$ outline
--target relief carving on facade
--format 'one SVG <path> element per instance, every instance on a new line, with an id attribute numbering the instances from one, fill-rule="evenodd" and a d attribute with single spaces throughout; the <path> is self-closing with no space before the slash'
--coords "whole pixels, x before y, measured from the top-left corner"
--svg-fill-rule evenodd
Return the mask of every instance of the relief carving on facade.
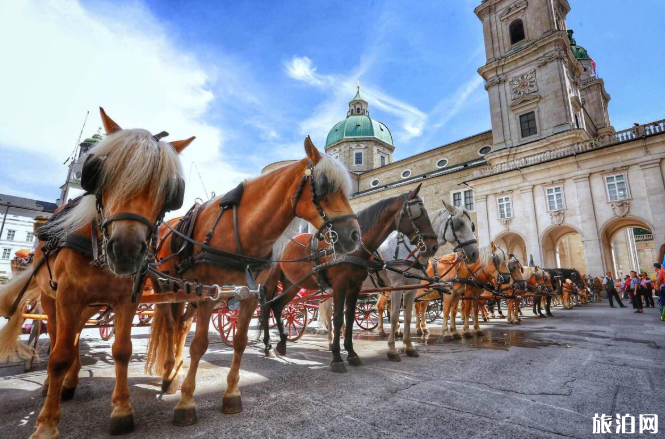
<path id="1" fill-rule="evenodd" d="M 526 0 L 521 0 L 514 3 L 508 7 L 502 10 L 499 14 L 499 18 L 503 21 L 508 19 L 518 13 L 522 11 L 526 8 L 528 4 Z"/>
<path id="2" fill-rule="evenodd" d="M 508 230 L 510 225 L 512 221 L 512 217 L 508 218 L 500 218 L 498 221 Z"/>
<path id="3" fill-rule="evenodd" d="M 554 50 L 537 59 L 537 64 L 539 67 L 544 66 L 553 61 L 565 58 L 565 53 L 563 47 L 557 46 Z"/>
<path id="4" fill-rule="evenodd" d="M 621 201 L 611 202 L 610 204 L 614 214 L 617 217 L 624 217 L 629 213 L 630 207 L 630 202 L 627 200 L 623 200 Z"/>
<path id="5" fill-rule="evenodd" d="M 497 85 L 506 81 L 506 76 L 504 75 L 499 75 L 485 82 L 485 89 L 487 90 L 493 86 Z"/>
<path id="6" fill-rule="evenodd" d="M 536 74 L 535 69 L 523 74 L 515 77 L 510 80 L 511 89 L 512 95 L 513 100 L 532 93 L 539 91 L 536 82 Z"/>
<path id="7" fill-rule="evenodd" d="M 551 221 L 552 225 L 560 225 L 564 223 L 565 217 L 564 210 L 559 210 L 557 211 L 551 211 L 550 214 Z"/>

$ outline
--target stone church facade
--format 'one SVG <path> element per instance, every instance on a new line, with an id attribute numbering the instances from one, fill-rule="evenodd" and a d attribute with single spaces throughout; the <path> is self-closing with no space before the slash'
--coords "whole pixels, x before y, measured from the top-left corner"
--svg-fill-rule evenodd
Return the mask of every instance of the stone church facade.
<path id="1" fill-rule="evenodd" d="M 640 124 L 616 132 L 611 124 L 608 106 L 610 99 L 603 80 L 595 73 L 595 63 L 584 48 L 578 45 L 565 21 L 571 7 L 567 0 L 485 0 L 473 10 L 483 25 L 486 61 L 477 71 L 484 78 L 490 107 L 492 129 L 395 162 L 392 157 L 395 148 L 388 127 L 370 117 L 368 103 L 359 92 L 350 103 L 347 118 L 332 128 L 326 141 L 326 152 L 339 158 L 348 166 L 355 184 L 352 206 L 358 211 L 381 199 L 403 193 L 422 183 L 421 194 L 429 210 L 439 209 L 443 198 L 472 212 L 481 246 L 494 241 L 526 262 L 549 267 L 574 267 L 596 276 L 610 270 L 618 276 L 637 268 L 651 273 L 653 261 L 662 260 L 665 235 L 665 120 Z M 450 252 L 447 245 L 440 251 Z"/>

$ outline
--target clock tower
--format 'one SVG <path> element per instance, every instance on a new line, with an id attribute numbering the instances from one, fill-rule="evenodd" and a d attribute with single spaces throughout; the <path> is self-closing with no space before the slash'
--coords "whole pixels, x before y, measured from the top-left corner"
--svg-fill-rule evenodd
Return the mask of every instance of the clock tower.
<path id="1" fill-rule="evenodd" d="M 602 83 L 597 81 L 594 64 L 584 49 L 577 45 L 566 25 L 566 16 L 571 8 L 566 0 L 484 0 L 474 11 L 483 24 L 486 58 L 486 64 L 477 70 L 484 79 L 490 102 L 494 152 L 511 150 L 515 147 L 529 144 L 529 148 L 549 148 L 560 141 L 568 143 L 581 141 L 598 136 L 598 131 L 610 129 L 607 105 L 609 98 Z M 585 92 L 585 85 L 594 81 L 594 92 Z M 592 98 L 585 103 L 584 99 L 587 95 Z"/>

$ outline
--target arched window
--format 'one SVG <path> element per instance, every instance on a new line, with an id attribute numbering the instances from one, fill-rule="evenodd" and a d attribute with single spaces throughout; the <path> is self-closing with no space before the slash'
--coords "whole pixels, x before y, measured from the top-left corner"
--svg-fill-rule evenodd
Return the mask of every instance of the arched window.
<path id="1" fill-rule="evenodd" d="M 356 113 L 359 114 L 361 113 L 361 107 L 359 106 L 357 107 L 356 108 Z"/>
<path id="2" fill-rule="evenodd" d="M 516 43 L 525 39 L 524 26 L 522 20 L 518 19 L 512 22 L 509 26 L 509 30 L 510 38 L 511 45 Z"/>

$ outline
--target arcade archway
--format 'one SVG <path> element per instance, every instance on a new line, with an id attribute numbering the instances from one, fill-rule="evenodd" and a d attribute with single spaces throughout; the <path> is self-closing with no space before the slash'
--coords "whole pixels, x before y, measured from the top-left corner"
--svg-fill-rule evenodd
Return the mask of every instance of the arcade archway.
<path id="1" fill-rule="evenodd" d="M 652 262 L 659 262 L 659 248 L 656 248 L 652 233 L 652 227 L 640 218 L 634 217 L 625 217 L 623 218 L 614 218 L 606 223 L 601 230 L 601 237 L 606 265 L 618 277 L 623 277 L 633 270 L 638 272 L 643 271 L 651 274 L 653 270 Z"/>
<path id="2" fill-rule="evenodd" d="M 498 235 L 494 240 L 497 245 L 508 252 L 514 254 L 525 266 L 529 263 L 525 240 L 522 236 L 515 232 L 505 232 Z"/>
<path id="3" fill-rule="evenodd" d="M 544 266 L 550 268 L 577 268 L 581 273 L 586 273 L 586 261 L 584 255 L 584 249 L 581 232 L 569 225 L 559 225 L 551 227 L 545 231 L 542 237 L 541 242 L 543 250 Z"/>

